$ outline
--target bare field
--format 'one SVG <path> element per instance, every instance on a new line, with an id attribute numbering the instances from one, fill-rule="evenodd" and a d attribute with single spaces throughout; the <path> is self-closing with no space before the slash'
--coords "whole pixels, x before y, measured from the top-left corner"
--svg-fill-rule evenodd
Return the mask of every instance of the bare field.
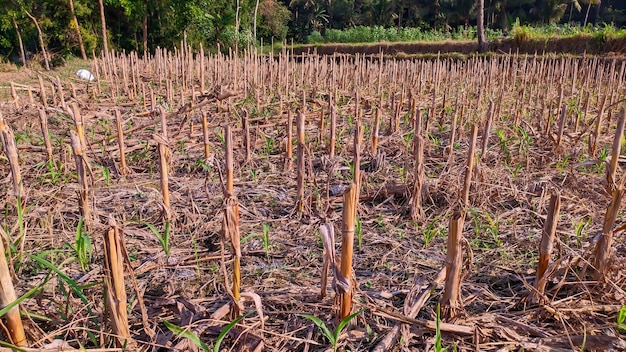
<path id="1" fill-rule="evenodd" d="M 26 341 L 17 341 L 10 321 L 1 334 L 6 343 L 51 351 L 53 343 L 90 350 L 201 350 L 215 347 L 225 351 L 332 351 L 332 333 L 344 311 L 359 312 L 340 332 L 335 345 L 339 351 L 400 351 L 451 350 L 513 351 L 625 350 L 626 285 L 622 201 L 624 179 L 620 155 L 623 143 L 624 61 L 594 58 L 557 58 L 517 55 L 466 59 L 400 60 L 346 56 L 290 55 L 289 51 L 271 57 L 248 53 L 238 56 L 192 54 L 189 49 L 175 52 L 160 51 L 148 59 L 116 54 L 70 65 L 60 71 L 4 73 L 1 94 L 3 152 L 0 156 L 0 190 L 5 196 L 1 231 L 8 261 L 7 277 L 13 279 Z M 320 294 L 329 245 L 337 252 L 336 265 Z M 77 68 L 89 68 L 97 80 L 89 84 L 74 75 Z M 232 192 L 228 184 L 227 145 L 232 145 Z M 331 337 L 326 335 L 307 314 L 317 317 L 330 328 Z M 345 267 L 346 243 L 353 243 L 351 267 Z M 356 217 L 343 208 L 353 193 Z M 330 224 L 336 236 L 324 236 L 323 224 Z M 16 299 L 2 298 L 3 306 Z"/>

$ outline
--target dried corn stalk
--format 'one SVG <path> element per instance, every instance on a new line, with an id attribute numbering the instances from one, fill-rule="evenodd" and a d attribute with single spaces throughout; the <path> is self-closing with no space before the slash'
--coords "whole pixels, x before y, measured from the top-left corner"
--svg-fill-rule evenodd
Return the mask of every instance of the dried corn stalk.
<path id="1" fill-rule="evenodd" d="M 116 126 L 117 130 L 118 140 L 118 144 L 120 156 L 120 174 L 125 176 L 128 172 L 128 168 L 126 162 L 125 148 L 124 139 L 124 132 L 122 127 L 121 116 L 119 109 L 115 109 Z"/>
<path id="2" fill-rule="evenodd" d="M 489 142 L 490 132 L 493 119 L 494 109 L 494 104 L 493 100 L 490 102 L 485 122 L 485 124 L 482 136 L 482 143 L 483 141 L 481 152 L 481 158 L 483 158 L 486 154 Z"/>
<path id="3" fill-rule="evenodd" d="M 421 219 L 423 215 L 422 204 L 422 189 L 424 185 L 424 141 L 422 133 L 422 118 L 420 108 L 416 106 L 414 111 L 415 119 L 415 124 L 413 140 L 413 147 L 414 145 L 413 155 L 415 163 L 414 176 L 414 180 L 410 205 L 411 217 L 413 221 L 417 221 Z"/>
<path id="4" fill-rule="evenodd" d="M 335 155 L 335 149 L 337 129 L 337 109 L 333 104 L 330 109 L 330 130 L 329 153 L 329 157 L 331 160 L 334 159 Z"/>
<path id="5" fill-rule="evenodd" d="M 537 299 L 543 295 L 548 277 L 547 271 L 551 256 L 557 227 L 561 202 L 560 199 L 560 194 L 556 193 L 551 196 L 550 204 L 547 217 L 543 227 L 542 238 L 539 250 L 540 254 L 537 270 L 535 285 Z"/>
<path id="6" fill-rule="evenodd" d="M 372 134 L 372 155 L 375 156 L 377 152 L 378 144 L 379 140 L 379 136 L 380 122 L 382 114 L 382 111 L 380 107 L 377 107 L 376 111 L 375 116 L 374 124 Z"/>
<path id="7" fill-rule="evenodd" d="M 39 109 L 40 126 L 41 126 L 42 133 L 44 140 L 45 148 L 46 146 L 47 161 L 52 161 L 53 153 L 52 145 L 51 142 L 48 129 L 48 123 L 46 114 L 44 109 Z"/>
<path id="8" fill-rule="evenodd" d="M 352 264 L 354 241 L 357 201 L 357 184 L 353 182 L 344 194 L 343 222 L 342 233 L 342 241 L 341 264 L 340 270 L 341 272 L 341 277 L 347 279 L 348 284 L 353 276 Z M 339 286 L 340 298 L 339 321 L 350 315 L 352 308 L 352 303 L 353 289 L 351 286 L 346 289 L 346 287 Z"/>
<path id="9" fill-rule="evenodd" d="M 248 111 L 244 109 L 243 111 L 242 122 L 244 142 L 245 154 L 245 162 L 249 162 L 251 158 L 251 143 L 249 123 L 249 115 Z"/>
<path id="10" fill-rule="evenodd" d="M 80 139 L 76 132 L 70 129 L 70 135 L 71 145 L 73 152 L 77 171 L 79 188 L 78 190 L 79 200 L 79 208 L 81 216 L 84 218 L 87 225 L 91 222 L 91 218 L 89 204 L 89 191 L 83 155 L 83 150 Z"/>
<path id="11" fill-rule="evenodd" d="M 557 136 L 556 145 L 558 148 L 561 144 L 562 139 L 564 131 L 566 118 L 567 106 L 566 104 L 563 104 L 561 111 L 561 114 L 559 122 Z"/>
<path id="12" fill-rule="evenodd" d="M 600 279 L 604 274 L 607 268 L 609 258 L 610 258 L 614 232 L 614 227 L 624 193 L 624 183 L 626 179 L 626 175 L 624 175 L 613 192 L 613 198 L 606 212 L 603 225 L 602 233 L 594 249 L 594 264 L 597 274 L 597 279 Z"/>
<path id="13" fill-rule="evenodd" d="M 122 253 L 126 251 L 123 248 L 123 243 L 120 238 L 121 234 L 120 230 L 112 218 L 109 218 L 109 227 L 104 234 L 104 269 L 106 285 L 106 295 L 107 309 L 112 330 L 116 337 L 116 342 L 119 347 L 127 347 L 130 339 L 131 338 L 129 328 L 127 312 L 127 299 L 124 281 L 124 258 Z"/>
<path id="14" fill-rule="evenodd" d="M 44 86 L 42 77 L 40 76 L 38 76 L 40 91 L 39 90 L 42 105 L 44 108 L 47 107 L 47 102 L 46 91 Z"/>
<path id="15" fill-rule="evenodd" d="M 449 318 L 453 318 L 461 308 L 460 293 L 462 265 L 463 264 L 462 251 L 462 234 L 465 216 L 464 212 L 456 211 L 450 219 L 447 247 L 446 264 L 446 276 L 444 292 L 441 299 L 442 307 L 442 316 Z"/>
<path id="16" fill-rule="evenodd" d="M 203 133 L 204 155 L 204 156 L 207 161 L 210 155 L 210 145 L 209 132 L 206 112 L 202 111 L 202 127 Z"/>
<path id="17" fill-rule="evenodd" d="M 11 81 L 10 84 L 10 88 L 11 96 L 12 96 L 15 107 L 18 108 L 20 107 L 19 100 L 19 98 L 17 94 L 14 82 Z"/>
<path id="18" fill-rule="evenodd" d="M 0 111 L 0 139 L 1 139 L 4 151 L 9 161 L 13 182 L 13 195 L 20 200 L 23 205 L 24 199 L 24 192 L 21 173 L 19 165 L 18 151 L 15 142 L 15 138 L 13 132 L 4 119 Z"/>
<path id="19" fill-rule="evenodd" d="M 622 141 L 624 133 L 624 127 L 626 120 L 626 111 L 622 108 L 620 111 L 618 122 L 613 143 L 611 160 L 608 168 L 606 177 L 608 186 L 610 192 L 614 191 L 616 186 L 615 184 L 617 177 L 617 169 L 618 165 L 619 157 L 621 153 Z"/>
<path id="20" fill-rule="evenodd" d="M 2 309 L 17 300 L 11 276 L 11 272 L 7 263 L 5 253 L 4 240 L 9 238 L 8 237 L 0 226 L 0 305 Z M 15 306 L 7 312 L 4 316 L 6 322 L 6 326 L 11 343 L 17 346 L 27 346 L 27 343 L 24 330 L 19 311 L 19 307 Z"/>
<path id="21" fill-rule="evenodd" d="M 232 133 L 230 125 L 225 128 L 226 154 L 226 186 L 224 190 L 224 216 L 222 224 L 222 242 L 230 242 L 234 252 L 232 296 L 237 306 L 241 298 L 240 294 L 241 286 L 241 275 L 240 270 L 241 250 L 239 220 L 239 213 L 237 200 L 234 194 L 234 167 L 233 148 Z M 239 311 L 235 311 L 237 316 Z"/>
<path id="22" fill-rule="evenodd" d="M 300 214 L 304 213 L 304 206 L 305 202 L 304 195 L 305 163 L 305 114 L 298 110 L 296 122 L 298 139 L 297 160 L 297 190 L 296 211 Z"/>

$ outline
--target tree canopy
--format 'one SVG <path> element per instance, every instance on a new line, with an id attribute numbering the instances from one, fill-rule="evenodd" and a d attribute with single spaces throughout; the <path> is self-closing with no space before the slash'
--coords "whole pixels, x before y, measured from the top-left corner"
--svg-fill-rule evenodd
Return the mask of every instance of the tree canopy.
<path id="1" fill-rule="evenodd" d="M 290 40 L 303 43 L 312 32 L 324 33 L 329 29 L 343 29 L 357 26 L 414 27 L 444 31 L 476 25 L 476 0 L 210 0 L 103 0 L 109 47 L 118 50 L 152 51 L 157 47 L 173 48 L 184 40 L 195 47 L 202 43 L 207 50 L 215 50 L 218 44 L 224 49 L 238 44 L 241 48 L 250 43 Z M 100 9 L 97 1 L 73 0 L 74 15 L 69 0 L 0 0 L 0 56 L 16 62 L 20 61 L 20 36 L 27 61 L 43 55 L 41 41 L 51 54 L 52 63 L 72 55 L 80 56 L 79 38 L 83 43 L 86 53 L 98 52 L 103 48 Z M 513 23 L 545 25 L 556 23 L 613 23 L 617 26 L 626 25 L 626 1 L 615 0 L 484 0 L 484 23 L 487 28 L 509 31 Z M 41 29 L 41 37 L 36 27 Z"/>

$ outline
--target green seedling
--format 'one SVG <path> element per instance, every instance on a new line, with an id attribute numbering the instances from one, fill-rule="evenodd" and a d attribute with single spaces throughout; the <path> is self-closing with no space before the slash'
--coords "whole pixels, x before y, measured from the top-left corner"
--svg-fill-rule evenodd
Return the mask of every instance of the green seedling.
<path id="1" fill-rule="evenodd" d="M 427 247 L 434 238 L 439 234 L 441 230 L 439 225 L 440 219 L 441 221 L 440 217 L 436 217 L 433 221 L 429 223 L 427 227 L 422 230 L 422 233 L 425 247 Z"/>
<path id="2" fill-rule="evenodd" d="M 435 352 L 443 352 L 447 351 L 447 348 L 443 348 L 442 345 L 442 340 L 441 331 L 440 324 L 441 326 L 440 311 L 440 305 L 438 302 L 437 306 L 436 315 L 436 327 L 435 344 L 434 348 Z"/>
<path id="3" fill-rule="evenodd" d="M 163 321 L 164 325 L 173 333 L 181 337 L 186 338 L 196 345 L 196 346 L 204 351 L 210 351 L 209 347 L 203 342 L 200 339 L 197 335 L 190 331 L 182 328 L 167 321 Z"/>
<path id="4" fill-rule="evenodd" d="M 620 333 L 625 334 L 626 334 L 626 306 L 622 306 L 618 314 L 617 321 L 617 328 Z"/>
<path id="5" fill-rule="evenodd" d="M 92 246 L 89 235 L 83 231 L 84 219 L 81 217 L 77 226 L 75 240 L 75 247 L 73 248 L 76 253 L 78 262 L 81 267 L 82 271 L 87 271 L 92 258 Z"/>
<path id="6" fill-rule="evenodd" d="M 265 139 L 264 154 L 267 156 L 271 155 L 273 150 L 274 142 L 275 141 L 274 137 L 269 136 L 265 136 Z"/>
<path id="7" fill-rule="evenodd" d="M 223 328 L 215 342 L 215 344 L 213 348 L 213 352 L 220 352 L 220 347 L 222 342 L 228 333 L 234 328 L 237 323 L 246 317 L 249 313 L 247 313 L 243 315 L 236 318 Z"/>
<path id="8" fill-rule="evenodd" d="M 362 244 L 362 223 L 359 217 L 357 215 L 355 225 L 355 234 L 357 237 L 357 247 L 360 251 Z"/>
<path id="9" fill-rule="evenodd" d="M 332 332 L 330 330 L 322 320 L 315 316 L 308 314 L 299 314 L 299 316 L 306 318 L 310 320 L 316 325 L 320 328 L 325 337 L 328 339 L 332 346 L 334 352 L 336 352 L 338 347 L 339 337 L 342 331 L 349 323 L 352 320 L 366 309 L 362 309 L 344 318 Z"/>
<path id="10" fill-rule="evenodd" d="M 151 224 L 144 221 L 141 222 L 148 227 L 153 233 L 157 238 L 163 249 L 165 253 L 167 258 L 169 258 L 171 248 L 169 243 L 170 237 L 171 221 L 166 221 L 165 226 L 163 233 L 161 234 L 154 225 Z"/>
<path id="11" fill-rule="evenodd" d="M 576 242 L 577 246 L 580 246 L 583 240 L 583 230 L 590 225 L 591 221 L 591 218 L 590 218 L 586 220 L 588 221 L 584 221 L 584 219 L 581 219 L 578 224 L 575 225 L 575 232 Z"/>
<path id="12" fill-rule="evenodd" d="M 474 208 L 467 211 L 471 216 L 474 223 L 475 229 L 476 238 L 478 238 L 481 233 L 489 234 L 493 242 L 493 245 L 498 247 L 502 245 L 502 242 L 499 238 L 499 223 L 497 218 L 493 218 L 487 213 L 479 209 Z M 488 246 L 484 241 L 483 244 Z"/>
<path id="13" fill-rule="evenodd" d="M 250 239 L 255 238 L 259 238 L 262 242 L 266 256 L 267 257 L 269 257 L 269 248 L 270 244 L 269 241 L 269 237 L 270 225 L 264 222 L 263 227 L 263 234 L 259 234 L 253 233 L 245 237 L 241 240 L 242 245 L 243 244 L 249 241 Z"/>
<path id="14" fill-rule="evenodd" d="M 500 148 L 504 155 L 507 162 L 508 163 L 510 162 L 511 156 L 509 149 L 507 145 L 508 139 L 505 137 L 503 129 L 497 129 L 496 133 L 499 141 Z"/>

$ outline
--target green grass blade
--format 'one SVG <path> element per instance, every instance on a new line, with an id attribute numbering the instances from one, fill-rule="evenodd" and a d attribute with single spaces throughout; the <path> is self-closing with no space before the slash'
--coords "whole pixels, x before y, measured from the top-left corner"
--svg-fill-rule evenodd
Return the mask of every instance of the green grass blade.
<path id="1" fill-rule="evenodd" d="M 163 321 L 164 325 L 172 332 L 180 337 L 183 337 L 188 339 L 204 351 L 210 351 L 209 347 L 203 342 L 200 339 L 197 335 L 190 331 L 182 328 L 167 321 Z"/>
<path id="2" fill-rule="evenodd" d="M 28 298 L 38 291 L 42 286 L 45 282 L 41 284 L 37 286 L 36 286 L 6 306 L 1 309 L 0 310 L 0 317 L 4 316 L 4 315 L 14 307 L 18 305 L 26 299 Z"/>
<path id="3" fill-rule="evenodd" d="M 95 316 L 91 309 L 89 301 L 75 281 L 68 276 L 62 272 L 54 265 L 45 259 L 40 257 L 36 255 L 28 254 L 30 258 L 36 261 L 49 269 L 55 273 L 64 281 L 68 284 L 81 300 L 85 305 L 90 315 Z"/>
<path id="4" fill-rule="evenodd" d="M 622 306 L 618 314 L 617 323 L 617 328 L 621 333 L 626 334 L 626 306 Z"/>
<path id="5" fill-rule="evenodd" d="M 248 314 L 248 313 L 245 314 L 235 319 L 223 328 L 215 342 L 215 344 L 213 348 L 213 352 L 219 352 L 220 347 L 222 342 L 226 336 L 238 322 L 245 318 Z"/>
<path id="6" fill-rule="evenodd" d="M 299 314 L 299 316 L 306 318 L 310 320 L 321 329 L 323 333 L 334 346 L 336 342 L 334 336 L 323 321 L 317 317 L 309 314 Z"/>

